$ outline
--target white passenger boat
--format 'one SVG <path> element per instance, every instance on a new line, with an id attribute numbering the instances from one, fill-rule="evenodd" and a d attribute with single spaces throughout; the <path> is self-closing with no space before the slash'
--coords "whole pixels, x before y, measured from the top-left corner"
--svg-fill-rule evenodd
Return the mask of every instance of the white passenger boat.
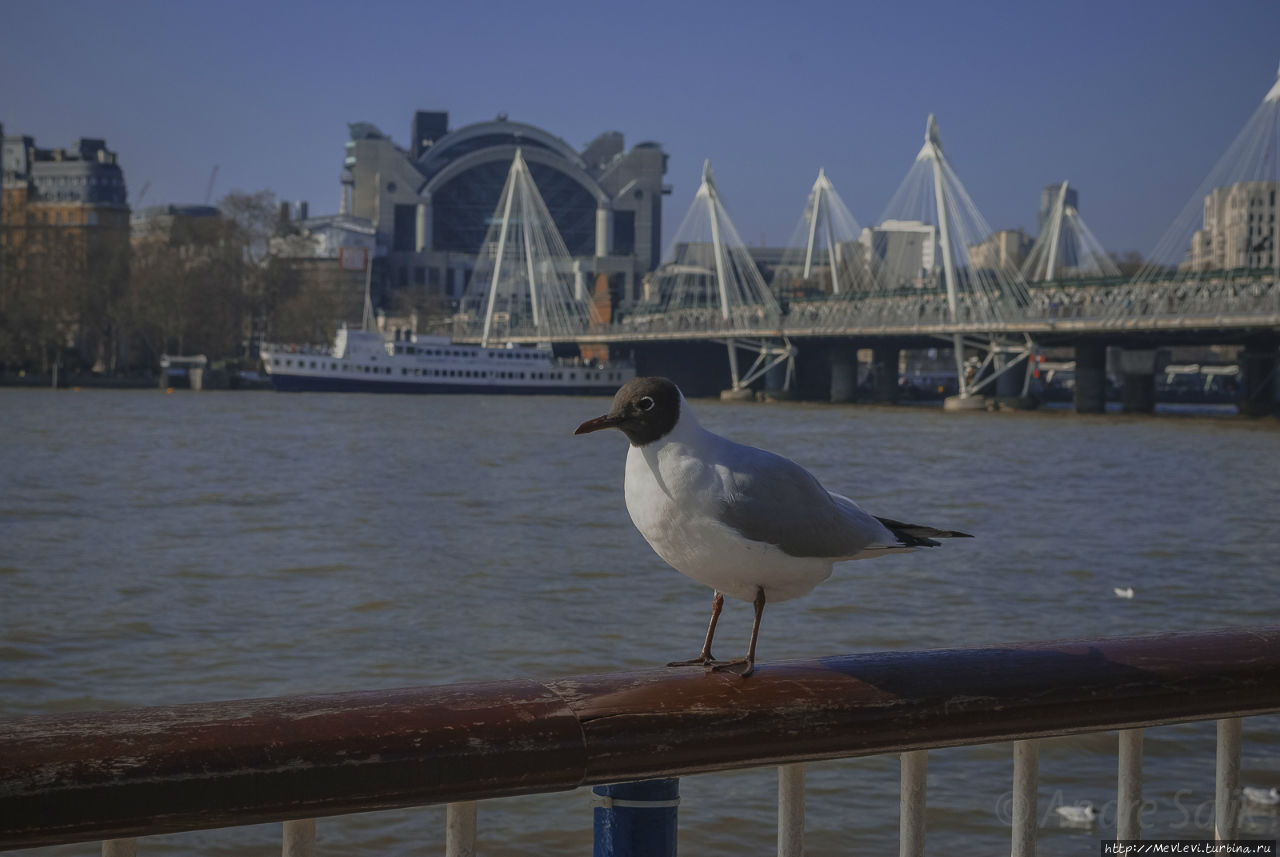
<path id="1" fill-rule="evenodd" d="M 621 384 L 636 376 L 633 364 L 617 361 L 605 363 L 574 358 L 556 358 L 549 347 L 516 346 L 494 347 L 455 343 L 447 337 L 407 334 L 396 339 L 374 331 L 339 329 L 332 348 L 264 344 L 260 351 L 263 364 L 275 390 L 290 392 L 484 393 L 501 394 L 585 394 L 612 395 Z"/>

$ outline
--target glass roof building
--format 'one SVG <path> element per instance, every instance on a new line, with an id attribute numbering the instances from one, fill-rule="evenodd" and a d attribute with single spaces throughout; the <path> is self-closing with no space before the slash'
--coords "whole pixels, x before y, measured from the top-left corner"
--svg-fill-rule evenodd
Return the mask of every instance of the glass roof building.
<path id="1" fill-rule="evenodd" d="M 612 293 L 620 300 L 636 298 L 643 275 L 657 266 L 661 259 L 662 203 L 667 157 L 659 143 L 643 142 L 627 150 L 621 132 L 604 132 L 579 152 L 558 137 L 536 126 L 508 120 L 505 115 L 450 131 L 447 112 L 418 111 L 413 117 L 409 147 L 401 147 L 370 123 L 351 123 L 342 176 L 342 212 L 374 222 L 386 285 L 393 288 L 418 287 L 425 294 L 455 300 L 461 296 L 495 210 L 517 147 L 522 150 L 531 174 L 571 255 L 580 262 L 585 275 L 608 274 Z"/>

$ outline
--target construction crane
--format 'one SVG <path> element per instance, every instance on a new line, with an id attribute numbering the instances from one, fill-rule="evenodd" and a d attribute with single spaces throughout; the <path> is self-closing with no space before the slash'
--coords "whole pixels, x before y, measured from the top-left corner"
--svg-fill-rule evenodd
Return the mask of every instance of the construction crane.
<path id="1" fill-rule="evenodd" d="M 141 204 L 149 189 L 151 183 L 148 179 L 143 185 L 133 201 L 133 206 L 135 208 Z"/>
<path id="2" fill-rule="evenodd" d="M 204 201 L 206 205 L 210 204 L 212 197 L 215 183 L 220 165 L 215 164 L 212 169 L 208 181 Z"/>

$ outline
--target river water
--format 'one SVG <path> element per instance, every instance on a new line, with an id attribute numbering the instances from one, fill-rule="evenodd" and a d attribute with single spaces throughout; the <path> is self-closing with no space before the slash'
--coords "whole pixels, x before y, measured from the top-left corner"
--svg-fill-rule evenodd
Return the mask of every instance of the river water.
<path id="1" fill-rule="evenodd" d="M 0 716 L 648 668 L 696 653 L 705 629 L 710 592 L 665 567 L 632 528 L 621 494 L 625 440 L 619 433 L 572 437 L 576 424 L 607 409 L 607 399 L 0 390 Z M 1280 427 L 1276 422 L 1189 416 L 945 413 L 933 409 L 697 402 L 693 404 L 707 428 L 789 455 L 876 514 L 964 530 L 977 536 L 932 550 L 843 565 L 815 594 L 767 610 L 760 645 L 761 660 L 1274 623 L 1280 598 Z M 928 837 L 933 853 L 1007 853 L 1010 744 L 930 753 Z M 896 853 L 898 764 L 891 756 L 810 765 L 807 845 L 813 855 Z M 682 780 L 681 852 L 706 856 L 772 853 L 776 772 L 763 769 Z M 1165 837 L 1211 835 L 1214 726 L 1210 723 L 1149 729 L 1146 740 L 1146 834 Z M 1114 823 L 1113 807 L 1094 830 L 1065 829 L 1051 810 L 1055 804 L 1114 799 L 1116 736 L 1105 733 L 1044 742 L 1041 758 L 1042 855 L 1093 854 Z M 480 848 L 485 855 L 589 854 L 589 795 L 583 791 L 482 803 Z M 443 807 L 324 819 L 318 828 L 321 854 L 412 855 L 442 850 Z M 279 852 L 278 824 L 147 838 L 144 855 L 264 855 Z M 1248 785 L 1280 785 L 1280 716 L 1246 720 L 1243 780 Z M 724 655 L 745 647 L 751 608 L 731 601 L 717 636 Z M 1255 810 L 1245 820 L 1245 832 L 1274 837 L 1279 825 L 1275 811 Z M 86 845 L 43 850 L 46 855 L 91 854 Z M 1132 601 L 1115 597 L 1116 586 L 1136 589 Z"/>

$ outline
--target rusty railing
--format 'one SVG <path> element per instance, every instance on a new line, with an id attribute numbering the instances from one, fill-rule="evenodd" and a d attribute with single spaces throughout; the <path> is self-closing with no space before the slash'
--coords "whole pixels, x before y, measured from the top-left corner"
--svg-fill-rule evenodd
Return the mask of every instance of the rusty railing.
<path id="1" fill-rule="evenodd" d="M 1234 838 L 1236 820 L 1225 812 L 1238 788 L 1241 717 L 1280 711 L 1280 626 L 1150 636 L 899 653 L 879 653 L 762 664 L 751 678 L 685 669 L 210 703 L 0 720 L 0 850 L 108 839 L 104 852 L 129 854 L 133 836 L 286 820 L 286 851 L 306 854 L 315 817 L 450 802 L 450 829 L 474 837 L 473 800 L 766 765 L 780 765 L 779 853 L 797 853 L 803 830 L 803 761 L 902 752 L 903 853 L 922 853 L 927 749 L 981 743 L 1015 741 L 1013 828 L 1014 853 L 1035 853 L 1036 738 L 1121 729 L 1119 838 L 1137 838 L 1141 787 L 1141 728 L 1190 721 L 1218 719 L 1218 837 Z"/>

